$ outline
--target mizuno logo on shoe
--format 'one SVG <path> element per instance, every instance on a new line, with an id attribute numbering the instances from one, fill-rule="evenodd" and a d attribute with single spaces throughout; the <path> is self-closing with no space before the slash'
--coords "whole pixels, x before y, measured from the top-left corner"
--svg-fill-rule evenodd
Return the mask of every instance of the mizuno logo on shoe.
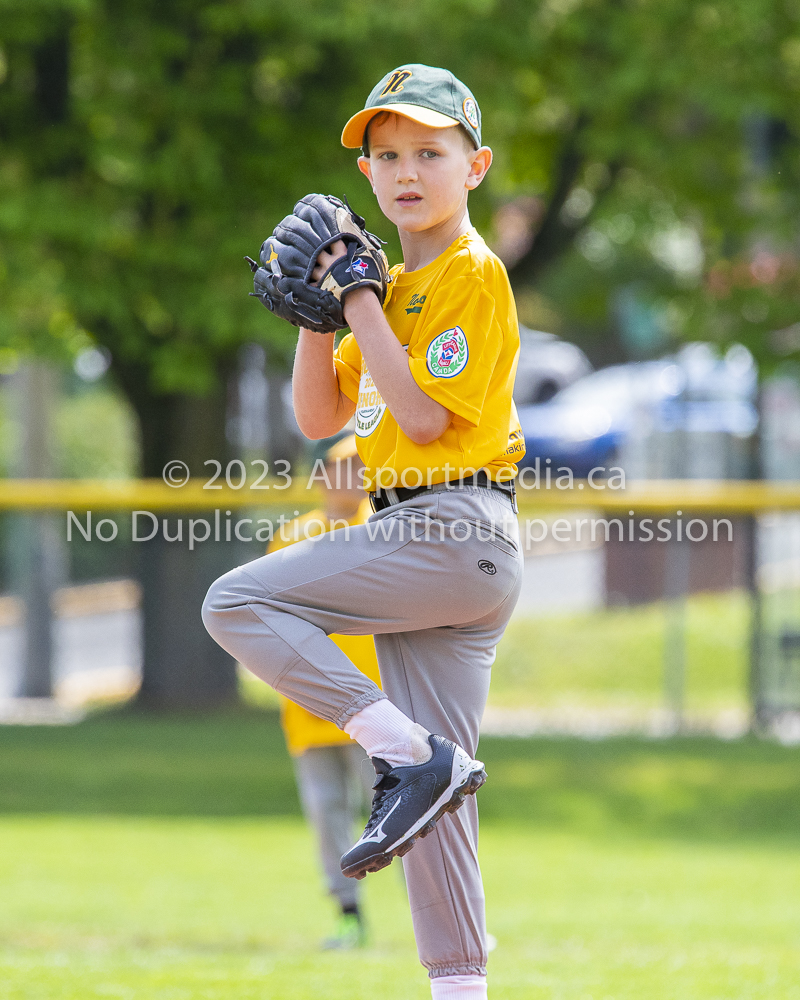
<path id="1" fill-rule="evenodd" d="M 371 842 L 379 842 L 385 838 L 384 825 L 395 810 L 400 804 L 402 800 L 402 796 L 398 796 L 397 800 L 375 829 L 371 834 L 362 836 L 360 843 Z"/>

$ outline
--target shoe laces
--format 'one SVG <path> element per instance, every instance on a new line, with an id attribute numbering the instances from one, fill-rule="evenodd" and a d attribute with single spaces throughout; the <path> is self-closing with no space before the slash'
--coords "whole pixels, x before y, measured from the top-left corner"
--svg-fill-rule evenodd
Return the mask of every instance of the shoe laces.
<path id="1" fill-rule="evenodd" d="M 391 773 L 391 769 L 386 762 L 378 758 L 373 758 L 373 762 L 377 772 L 373 785 L 374 793 L 369 820 L 366 826 L 366 832 L 377 826 L 388 808 L 388 795 L 400 783 L 400 779 Z"/>

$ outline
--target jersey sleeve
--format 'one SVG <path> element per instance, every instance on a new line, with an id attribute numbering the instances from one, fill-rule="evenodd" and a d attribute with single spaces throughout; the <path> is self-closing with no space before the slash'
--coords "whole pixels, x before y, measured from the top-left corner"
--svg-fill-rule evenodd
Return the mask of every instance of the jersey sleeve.
<path id="1" fill-rule="evenodd" d="M 340 389 L 352 402 L 357 402 L 361 372 L 361 353 L 353 335 L 349 333 L 340 342 L 334 354 L 334 362 L 339 382 Z"/>
<path id="2" fill-rule="evenodd" d="M 496 320 L 495 302 L 482 277 L 459 268 L 444 278 L 432 296 L 424 321 L 424 327 L 409 352 L 409 364 L 414 379 L 424 392 L 469 426 L 478 426 L 490 380 L 502 346 L 502 333 Z"/>

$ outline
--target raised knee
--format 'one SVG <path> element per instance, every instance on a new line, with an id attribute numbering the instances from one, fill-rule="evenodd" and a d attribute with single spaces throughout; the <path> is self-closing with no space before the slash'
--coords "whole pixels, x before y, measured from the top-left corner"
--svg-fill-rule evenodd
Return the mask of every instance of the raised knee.
<path id="1" fill-rule="evenodd" d="M 237 607 L 246 605 L 248 598 L 236 591 L 232 578 L 236 572 L 235 570 L 224 575 L 213 582 L 209 588 L 203 603 L 201 613 L 203 622 L 207 630 L 212 637 L 217 639 L 223 630 L 222 625 L 227 613 Z"/>
<path id="2" fill-rule="evenodd" d="M 218 579 L 210 586 L 203 602 L 201 614 L 204 625 L 209 634 L 214 635 L 216 622 L 220 606 L 220 580 Z"/>

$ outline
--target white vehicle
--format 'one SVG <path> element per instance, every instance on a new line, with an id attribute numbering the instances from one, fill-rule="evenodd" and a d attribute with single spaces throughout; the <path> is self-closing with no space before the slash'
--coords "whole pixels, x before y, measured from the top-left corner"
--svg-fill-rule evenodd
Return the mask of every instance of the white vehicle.
<path id="1" fill-rule="evenodd" d="M 575 345 L 563 340 L 551 333 L 533 330 L 520 325 L 520 354 L 514 392 L 514 398 L 518 407 L 546 402 L 563 389 L 592 371 L 592 366 L 583 351 Z"/>

